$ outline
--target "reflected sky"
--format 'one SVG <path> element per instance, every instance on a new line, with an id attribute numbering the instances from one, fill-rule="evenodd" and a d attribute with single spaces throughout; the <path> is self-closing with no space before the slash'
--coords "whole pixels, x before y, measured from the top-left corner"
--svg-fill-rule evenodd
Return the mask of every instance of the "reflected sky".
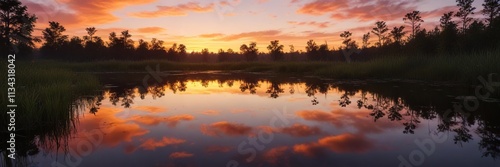
<path id="1" fill-rule="evenodd" d="M 400 166 L 498 166 L 500 163 L 484 153 L 498 148 L 498 128 L 485 118 L 489 114 L 479 114 L 493 109 L 486 104 L 469 118 L 454 112 L 448 118 L 441 112 L 452 108 L 454 100 L 461 92 L 447 86 L 416 82 L 402 84 L 385 81 L 364 81 L 336 82 L 330 80 L 289 78 L 284 80 L 273 77 L 263 78 L 224 79 L 218 78 L 205 79 L 181 77 L 165 81 L 142 90 L 133 84 L 107 81 L 113 85 L 106 88 L 101 95 L 94 97 L 95 103 L 82 111 L 67 147 L 42 147 L 42 152 L 32 157 L 33 164 L 40 166 L 156 166 L 160 167 L 173 166 Z"/>

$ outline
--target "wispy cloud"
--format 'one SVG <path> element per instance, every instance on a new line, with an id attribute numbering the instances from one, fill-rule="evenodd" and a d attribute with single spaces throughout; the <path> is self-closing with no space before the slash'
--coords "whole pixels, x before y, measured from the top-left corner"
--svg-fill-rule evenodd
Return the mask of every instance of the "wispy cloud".
<path id="1" fill-rule="evenodd" d="M 201 5 L 200 3 L 194 2 L 188 2 L 186 3 L 180 4 L 173 6 L 156 6 L 157 9 L 153 11 L 147 11 L 132 13 L 129 14 L 130 16 L 144 18 L 153 18 L 157 17 L 174 16 L 183 16 L 188 15 L 189 12 L 200 12 L 198 13 L 206 12 L 210 12 L 214 10 L 214 5 L 215 4 L 211 3 L 207 5 Z"/>
<path id="2" fill-rule="evenodd" d="M 164 31 L 165 31 L 165 29 L 161 27 L 146 27 L 142 28 L 138 28 L 137 31 L 137 32 L 141 33 L 145 33 L 154 34 L 160 33 Z"/>
<path id="3" fill-rule="evenodd" d="M 302 22 L 291 21 L 287 22 L 292 25 L 298 25 L 302 26 L 305 25 L 310 26 L 314 26 L 320 28 L 327 28 L 329 26 L 330 22 L 319 22 L 313 21 L 305 22 L 307 21 Z"/>

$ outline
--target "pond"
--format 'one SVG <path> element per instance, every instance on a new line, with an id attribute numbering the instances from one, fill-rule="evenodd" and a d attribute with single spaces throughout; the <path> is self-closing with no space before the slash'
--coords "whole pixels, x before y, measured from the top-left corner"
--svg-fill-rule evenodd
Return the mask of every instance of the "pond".
<path id="1" fill-rule="evenodd" d="M 500 154 L 500 102 L 493 100 L 481 100 L 474 96 L 474 85 L 466 86 L 458 84 L 402 80 L 335 80 L 312 77 L 301 77 L 275 76 L 262 74 L 209 72 L 205 73 L 172 73 L 155 78 L 143 73 L 111 74 L 98 74 L 106 88 L 95 96 L 82 98 L 88 105 L 77 110 L 65 135 L 55 136 L 58 140 L 37 144 L 38 153 L 27 155 L 25 160 L 29 166 L 118 166 L 122 167 L 143 166 L 148 167 L 185 166 L 396 166 L 500 166 L 500 162 L 495 160 Z"/>

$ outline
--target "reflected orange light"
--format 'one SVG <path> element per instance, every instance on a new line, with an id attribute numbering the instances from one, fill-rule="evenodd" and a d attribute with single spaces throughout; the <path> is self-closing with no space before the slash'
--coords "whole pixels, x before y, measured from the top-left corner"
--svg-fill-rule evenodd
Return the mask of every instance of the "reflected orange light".
<path id="1" fill-rule="evenodd" d="M 194 156 L 194 154 L 186 152 L 182 151 L 184 152 L 175 152 L 170 154 L 169 157 L 170 158 L 175 158 L 173 159 L 178 158 L 186 158 Z"/>
<path id="2" fill-rule="evenodd" d="M 154 139 L 148 139 L 142 144 L 138 147 L 144 148 L 146 150 L 155 150 L 156 148 L 163 147 L 170 145 L 172 145 L 181 144 L 186 142 L 186 140 L 174 138 L 164 137 L 163 136 L 162 140 L 157 141 Z"/>
<path id="3" fill-rule="evenodd" d="M 231 123 L 224 121 L 220 121 L 222 122 L 218 122 L 208 125 L 201 125 L 200 129 L 203 134 L 211 136 L 220 136 L 225 135 L 232 136 L 236 136 L 248 134 L 251 132 L 252 128 L 248 126 L 242 125 L 244 124 Z"/>

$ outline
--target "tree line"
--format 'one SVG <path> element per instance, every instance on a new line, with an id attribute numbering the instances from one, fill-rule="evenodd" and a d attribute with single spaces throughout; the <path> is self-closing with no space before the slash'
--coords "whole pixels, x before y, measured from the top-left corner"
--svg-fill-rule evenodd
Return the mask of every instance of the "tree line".
<path id="1" fill-rule="evenodd" d="M 402 21 L 403 25 L 390 28 L 385 21 L 376 21 L 371 31 L 363 35 L 360 44 L 352 38 L 353 34 L 349 31 L 344 31 L 339 36 L 342 40 L 342 46 L 335 48 L 331 48 L 326 44 L 318 44 L 313 40 L 307 41 L 305 51 L 297 51 L 293 45 L 289 45 L 289 52 L 284 53 L 284 47 L 279 40 L 270 41 L 267 47 L 267 52 L 259 51 L 256 42 L 241 45 L 239 52 L 231 49 L 221 49 L 216 52 L 211 52 L 206 48 L 199 52 L 187 53 L 187 46 L 175 43 L 167 48 L 164 41 L 154 38 L 150 41 L 141 40 L 135 41 L 131 39 L 132 35 L 126 30 L 119 33 L 111 32 L 106 43 L 101 37 L 95 35 L 98 30 L 94 27 L 85 28 L 87 33 L 84 37 L 72 36 L 71 38 L 63 33 L 67 30 L 60 23 L 51 21 L 48 27 L 43 30 L 41 39 L 31 36 L 37 17 L 27 13 L 27 8 L 17 0 L 5 0 L 0 2 L 0 16 L 3 23 L 0 27 L 0 52 L 5 54 L 15 52 L 28 59 L 37 54 L 40 58 L 70 61 L 132 60 L 155 60 L 217 62 L 234 61 L 250 61 L 267 60 L 272 61 L 295 60 L 328 61 L 343 61 L 346 53 L 353 53 L 353 58 L 358 61 L 367 60 L 382 56 L 404 54 L 415 54 L 431 56 L 441 55 L 452 56 L 458 53 L 468 53 L 496 49 L 500 46 L 500 0 L 484 0 L 482 12 L 484 19 L 475 19 L 471 16 L 476 13 L 476 8 L 472 6 L 473 0 L 456 0 L 459 11 L 451 11 L 443 14 L 440 19 L 440 25 L 428 30 L 420 26 L 424 22 L 421 11 L 412 11 L 403 16 Z M 34 43 L 43 41 L 41 48 L 34 50 Z"/>

